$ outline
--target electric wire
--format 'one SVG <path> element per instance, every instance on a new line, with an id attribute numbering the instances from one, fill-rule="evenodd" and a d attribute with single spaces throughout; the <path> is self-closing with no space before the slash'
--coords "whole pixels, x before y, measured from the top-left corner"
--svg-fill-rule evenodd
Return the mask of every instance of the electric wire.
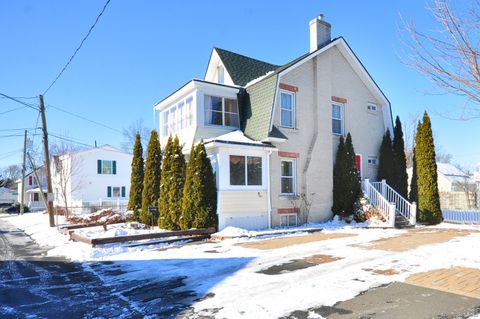
<path id="1" fill-rule="evenodd" d="M 101 11 L 93 24 L 90 28 L 86 35 L 82 40 L 79 45 L 76 49 L 73 54 L 65 65 L 57 76 L 44 92 L 43 95 L 45 95 L 53 86 L 61 76 L 75 57 L 76 55 L 82 47 L 84 43 L 90 35 L 97 24 L 99 20 L 103 14 L 111 0 L 107 0 Z"/>

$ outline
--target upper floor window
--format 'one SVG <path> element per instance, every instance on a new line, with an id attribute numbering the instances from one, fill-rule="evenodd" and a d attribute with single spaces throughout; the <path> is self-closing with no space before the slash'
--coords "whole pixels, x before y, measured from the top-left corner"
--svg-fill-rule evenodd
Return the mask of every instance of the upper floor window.
<path id="1" fill-rule="evenodd" d="M 220 97 L 205 95 L 205 124 L 239 127 L 239 118 L 238 105 L 236 99 L 231 99 Z"/>
<path id="2" fill-rule="evenodd" d="M 108 160 L 98 160 L 97 163 L 97 173 L 100 174 L 116 174 L 116 161 Z"/>
<path id="3" fill-rule="evenodd" d="M 258 186 L 262 186 L 262 158 L 254 156 L 242 156 L 230 155 L 230 185 L 239 185 Z"/>
<path id="4" fill-rule="evenodd" d="M 30 186 L 33 185 L 33 177 L 31 176 L 29 176 L 28 181 L 28 183 Z"/>
<path id="5" fill-rule="evenodd" d="M 281 125 L 282 127 L 293 128 L 294 128 L 295 117 L 295 101 L 294 97 L 295 97 L 293 93 L 285 92 L 281 92 L 280 95 Z"/>
<path id="6" fill-rule="evenodd" d="M 332 104 L 332 133 L 336 135 L 343 135 L 343 110 L 341 105 L 336 104 Z"/>
<path id="7" fill-rule="evenodd" d="M 217 82 L 223 84 L 224 82 L 224 67 L 220 65 L 219 65 L 217 69 Z"/>
<path id="8" fill-rule="evenodd" d="M 168 109 L 162 112 L 161 119 L 162 132 L 162 136 L 165 137 L 169 135 L 169 134 L 173 135 L 186 128 L 192 125 L 193 120 L 192 108 L 193 98 L 190 96 L 174 105 Z"/>
<path id="9" fill-rule="evenodd" d="M 367 106 L 367 110 L 371 112 L 376 112 L 377 110 L 377 105 L 372 103 L 369 103 Z"/>

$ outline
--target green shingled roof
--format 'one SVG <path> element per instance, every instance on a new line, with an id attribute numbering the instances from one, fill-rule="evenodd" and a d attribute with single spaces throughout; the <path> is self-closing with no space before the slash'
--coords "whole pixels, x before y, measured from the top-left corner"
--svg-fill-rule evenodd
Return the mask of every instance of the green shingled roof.
<path id="1" fill-rule="evenodd" d="M 241 86 L 245 86 L 249 82 L 262 76 L 271 71 L 276 70 L 279 66 L 258 60 L 242 55 L 229 51 L 218 48 L 214 48 L 218 54 L 224 65 L 228 73 L 232 79 L 235 84 Z"/>
<path id="2" fill-rule="evenodd" d="M 277 75 L 267 77 L 267 78 L 250 86 L 246 90 L 246 95 L 244 99 L 243 111 L 245 123 L 244 133 L 249 137 L 255 140 L 263 140 L 269 136 L 271 118 L 273 110 L 276 89 Z"/>

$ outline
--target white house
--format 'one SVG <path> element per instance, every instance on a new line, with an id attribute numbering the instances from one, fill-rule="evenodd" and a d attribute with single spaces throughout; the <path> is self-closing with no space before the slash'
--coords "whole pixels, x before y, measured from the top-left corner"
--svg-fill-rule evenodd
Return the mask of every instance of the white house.
<path id="1" fill-rule="evenodd" d="M 37 168 L 37 175 L 40 181 L 40 186 L 38 184 L 33 171 L 25 175 L 24 184 L 25 182 L 24 204 L 32 211 L 36 211 L 45 210 L 46 208 L 44 201 L 42 199 L 41 193 L 42 191 L 46 197 L 47 191 L 45 170 L 44 166 Z M 16 181 L 18 190 L 17 202 L 21 202 L 22 179 Z"/>
<path id="2" fill-rule="evenodd" d="M 52 167 L 52 183 L 54 194 L 54 205 L 58 207 L 66 207 L 76 212 L 90 212 L 93 208 L 100 207 L 112 207 L 125 208 L 128 202 L 131 168 L 132 155 L 109 145 L 102 146 L 54 157 L 51 163 Z"/>
<path id="3" fill-rule="evenodd" d="M 477 184 L 479 189 L 480 189 L 480 162 L 476 165 L 474 175 L 474 179 Z"/>
<path id="4" fill-rule="evenodd" d="M 219 230 L 231 225 L 251 229 L 295 225 L 302 220 L 301 195 L 312 201 L 308 221 L 320 222 L 331 218 L 333 171 L 334 160 L 339 138 L 351 132 L 357 157 L 357 165 L 363 179 L 376 180 L 379 149 L 384 133 L 393 126 L 390 103 L 343 37 L 331 39 L 331 25 L 320 16 L 310 21 L 310 48 L 309 52 L 282 65 L 277 65 L 218 48 L 212 50 L 205 77 L 190 81 L 154 105 L 154 109 L 158 114 L 161 145 L 165 147 L 168 136 L 177 134 L 184 147 L 184 153 L 188 155 L 192 144 L 204 139 L 216 175 L 218 194 L 218 210 Z"/>
<path id="5" fill-rule="evenodd" d="M 15 190 L 10 188 L 4 187 L 0 187 L 0 204 L 13 204 L 17 200 L 18 194 Z"/>

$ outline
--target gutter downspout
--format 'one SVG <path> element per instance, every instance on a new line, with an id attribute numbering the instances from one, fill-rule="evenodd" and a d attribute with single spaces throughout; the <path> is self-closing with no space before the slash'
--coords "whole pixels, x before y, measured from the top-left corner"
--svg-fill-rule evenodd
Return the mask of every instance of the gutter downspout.
<path id="1" fill-rule="evenodd" d="M 268 228 L 271 229 L 272 221 L 272 217 L 271 198 L 271 190 L 270 188 L 271 184 L 271 180 L 270 176 L 271 174 L 270 167 L 270 163 L 272 151 L 271 150 L 268 152 L 267 161 L 267 170 L 268 174 L 267 189 L 267 193 L 268 201 L 267 205 L 268 215 Z"/>

